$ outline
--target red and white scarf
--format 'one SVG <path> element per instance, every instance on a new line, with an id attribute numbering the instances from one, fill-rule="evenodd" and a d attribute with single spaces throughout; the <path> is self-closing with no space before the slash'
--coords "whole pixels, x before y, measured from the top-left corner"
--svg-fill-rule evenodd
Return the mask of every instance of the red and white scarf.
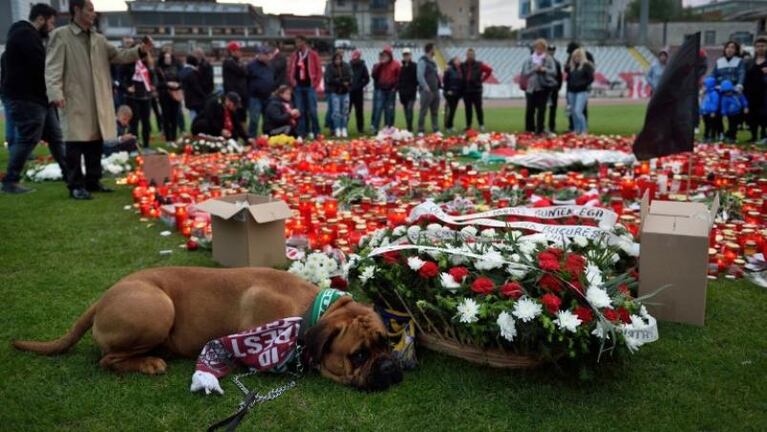
<path id="1" fill-rule="evenodd" d="M 292 317 L 269 323 L 259 327 L 239 333 L 226 336 L 207 342 L 198 358 L 190 389 L 193 392 L 203 389 L 207 395 L 213 392 L 224 394 L 218 379 L 228 374 L 233 369 L 241 365 L 261 372 L 270 371 L 279 372 L 283 371 L 296 354 L 299 329 L 302 321 L 302 317 Z"/>
<path id="2" fill-rule="evenodd" d="M 308 48 L 304 51 L 298 51 L 297 54 L 298 59 L 297 66 L 299 69 L 299 77 L 302 81 L 307 79 L 307 74 L 306 65 L 304 61 L 307 57 L 309 53 Z"/>
<path id="3" fill-rule="evenodd" d="M 147 92 L 151 92 L 152 88 L 149 71 L 141 60 L 137 60 L 135 64 L 135 70 L 132 79 L 135 82 L 143 82 Z"/>

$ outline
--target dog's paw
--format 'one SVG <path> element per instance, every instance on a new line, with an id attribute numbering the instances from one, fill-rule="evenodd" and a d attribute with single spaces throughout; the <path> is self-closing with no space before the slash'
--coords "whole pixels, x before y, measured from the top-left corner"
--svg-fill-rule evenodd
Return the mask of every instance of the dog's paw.
<path id="1" fill-rule="evenodd" d="M 164 374 L 166 372 L 167 366 L 166 362 L 163 359 L 155 357 L 145 357 L 139 366 L 139 371 L 145 374 L 152 375 Z"/>
<path id="2" fill-rule="evenodd" d="M 219 380 L 212 374 L 208 372 L 196 371 L 193 376 L 192 382 L 190 387 L 190 391 L 193 392 L 204 390 L 207 396 L 213 392 L 223 395 L 224 392 L 220 385 Z"/>

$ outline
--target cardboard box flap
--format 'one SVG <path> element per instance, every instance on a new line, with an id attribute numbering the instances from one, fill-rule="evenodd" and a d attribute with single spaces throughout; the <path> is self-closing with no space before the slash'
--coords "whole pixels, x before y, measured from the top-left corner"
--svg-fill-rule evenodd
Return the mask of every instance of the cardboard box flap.
<path id="1" fill-rule="evenodd" d="M 257 223 L 265 223 L 288 218 L 292 216 L 292 212 L 284 201 L 277 200 L 273 200 L 269 197 L 252 194 L 238 194 L 208 200 L 196 206 L 198 210 L 201 210 L 223 219 L 229 219 L 246 209 Z"/>
<path id="2" fill-rule="evenodd" d="M 709 227 L 712 226 L 719 209 L 719 195 L 717 194 L 709 207 L 703 203 L 697 202 L 688 202 L 662 201 L 654 200 L 650 205 L 648 195 L 646 192 L 642 199 L 641 204 L 640 222 L 642 227 L 648 216 L 668 216 L 700 220 L 705 222 Z"/>
<path id="3" fill-rule="evenodd" d="M 282 201 L 271 201 L 262 204 L 252 205 L 248 208 L 250 213 L 256 222 L 261 223 L 266 223 L 278 220 L 286 219 L 292 217 L 292 212 L 286 203 Z"/>
<path id="4" fill-rule="evenodd" d="M 202 203 L 196 205 L 196 208 L 200 210 L 211 214 L 212 215 L 225 219 L 229 219 L 247 207 L 243 206 L 239 206 L 234 203 L 230 203 L 222 200 L 213 198 L 215 199 L 210 199 Z"/>

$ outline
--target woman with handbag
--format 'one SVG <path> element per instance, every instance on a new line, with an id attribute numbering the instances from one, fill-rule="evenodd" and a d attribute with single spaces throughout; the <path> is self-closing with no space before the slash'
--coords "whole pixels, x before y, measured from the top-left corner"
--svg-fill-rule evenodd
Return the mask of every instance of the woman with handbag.
<path id="1" fill-rule="evenodd" d="M 184 98 L 183 92 L 178 74 L 180 69 L 180 63 L 175 59 L 170 51 L 164 51 L 157 65 L 158 79 L 158 83 L 157 90 L 159 94 L 160 103 L 163 114 L 163 125 L 162 129 L 165 137 L 166 142 L 176 142 L 179 127 L 178 123 L 179 113 L 181 109 L 181 103 Z"/>

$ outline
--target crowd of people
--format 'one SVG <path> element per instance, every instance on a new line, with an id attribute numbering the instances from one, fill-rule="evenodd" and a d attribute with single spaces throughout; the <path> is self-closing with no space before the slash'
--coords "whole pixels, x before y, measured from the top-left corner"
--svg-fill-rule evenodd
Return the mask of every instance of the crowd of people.
<path id="1" fill-rule="evenodd" d="M 10 156 L 2 190 L 11 194 L 31 191 L 19 184 L 25 164 L 38 142 L 45 141 L 65 177 L 72 199 L 92 199 L 92 193 L 112 191 L 101 183 L 101 156 L 118 151 L 141 151 L 150 147 L 153 114 L 166 142 L 174 142 L 186 131 L 247 141 L 261 135 L 292 135 L 311 139 L 319 135 L 323 125 L 334 137 L 347 138 L 350 118 L 353 110 L 358 134 L 366 133 L 364 94 L 372 83 L 372 112 L 369 133 L 394 126 L 397 97 L 402 106 L 407 130 L 424 134 L 428 117 L 432 132 L 440 131 L 439 112 L 444 100 L 444 131 L 455 132 L 455 115 L 462 100 L 465 110 L 465 129 L 473 128 L 475 116 L 479 130 L 484 131 L 483 84 L 494 74 L 491 66 L 477 59 L 475 49 L 468 49 L 464 58 L 450 58 L 443 73 L 439 73 L 433 43 L 424 44 L 423 55 L 415 60 L 409 47 L 402 50 L 402 57 L 396 60 L 391 46 L 380 51 L 377 63 L 368 67 L 359 49 L 351 51 L 348 62 L 344 50 L 337 50 L 326 65 L 304 36 L 295 37 L 295 50 L 287 56 L 280 46 L 257 46 L 254 58 L 246 60 L 238 42 L 229 42 L 222 66 L 223 92 L 216 92 L 213 67 L 200 48 L 181 59 L 169 45 L 155 51 L 151 38 L 126 38 L 118 49 L 94 29 L 95 14 L 92 0 L 69 0 L 72 23 L 54 30 L 56 10 L 44 3 L 32 6 L 29 19 L 12 24 L 2 58 L 2 97 Z M 700 113 L 705 125 L 705 139 L 734 141 L 739 127 L 746 124 L 754 142 L 767 142 L 767 39 L 757 39 L 753 59 L 745 59 L 737 42 L 728 42 L 703 86 Z M 518 83 L 526 95 L 525 131 L 537 134 L 555 134 L 558 99 L 564 85 L 569 132 L 580 134 L 588 132 L 588 101 L 596 69 L 593 55 L 576 43 L 569 43 L 564 67 L 555 57 L 556 48 L 540 38 L 531 45 L 530 56 L 524 61 Z M 671 53 L 663 49 L 645 77 L 655 92 Z M 328 106 L 322 126 L 318 114 L 318 94 L 324 90 Z M 420 104 L 416 120 L 415 103 Z"/>

